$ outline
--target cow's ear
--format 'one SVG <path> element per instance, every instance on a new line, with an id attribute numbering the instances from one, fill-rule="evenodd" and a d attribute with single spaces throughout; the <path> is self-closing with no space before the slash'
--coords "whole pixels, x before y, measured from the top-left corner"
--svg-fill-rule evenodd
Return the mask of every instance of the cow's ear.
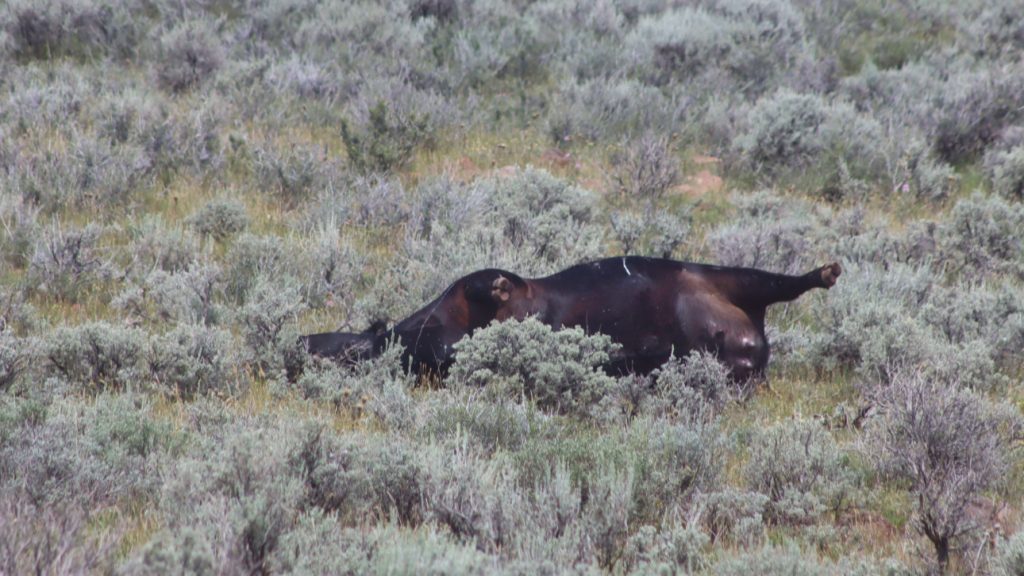
<path id="1" fill-rule="evenodd" d="M 494 300 L 499 303 L 508 301 L 511 297 L 513 286 L 512 282 L 506 277 L 500 275 L 493 281 L 492 286 L 491 295 Z"/>

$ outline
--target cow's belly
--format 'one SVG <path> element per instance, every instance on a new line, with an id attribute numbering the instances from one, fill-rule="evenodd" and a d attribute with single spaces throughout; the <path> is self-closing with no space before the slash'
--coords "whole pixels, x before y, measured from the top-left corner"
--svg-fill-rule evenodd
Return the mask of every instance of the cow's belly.
<path id="1" fill-rule="evenodd" d="M 677 356 L 687 352 L 679 349 L 684 338 L 673 316 L 671 306 L 652 297 L 648 292 L 638 290 L 624 293 L 594 292 L 572 298 L 567 298 L 548 308 L 548 312 L 542 320 L 553 327 L 579 327 L 589 334 L 601 333 L 608 336 L 621 347 L 614 360 L 611 372 L 648 372 L 664 363 L 674 352 Z"/>

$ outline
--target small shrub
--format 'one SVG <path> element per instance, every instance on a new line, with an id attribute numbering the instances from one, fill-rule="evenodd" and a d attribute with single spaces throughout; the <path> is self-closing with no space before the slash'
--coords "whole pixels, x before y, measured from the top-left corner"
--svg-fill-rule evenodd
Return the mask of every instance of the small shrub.
<path id="1" fill-rule="evenodd" d="M 954 267 L 954 271 L 971 278 L 980 280 L 994 273 L 1010 273 L 1024 278 L 1024 237 L 1018 232 L 1024 228 L 1024 208 L 1021 204 L 1008 202 L 998 197 L 984 197 L 977 193 L 970 197 L 959 200 L 954 207 L 948 221 L 940 223 L 940 247 L 943 257 Z"/>
<path id="2" fill-rule="evenodd" d="M 324 513 L 316 507 L 301 514 L 292 529 L 285 534 L 271 559 L 271 573 L 304 574 L 359 574 L 372 572 L 371 559 L 382 545 L 379 528 L 368 533 L 360 529 L 343 528 L 334 515 Z"/>
<path id="3" fill-rule="evenodd" d="M 641 59 L 653 79 L 662 84 L 674 79 L 686 82 L 719 80 L 714 86 L 720 90 L 739 89 L 754 93 L 764 91 L 774 76 L 791 65 L 802 44 L 802 22 L 800 16 L 789 3 L 771 3 L 724 2 L 709 5 L 707 9 L 684 8 L 641 18 L 628 39 L 628 44 Z M 734 82 L 724 82 L 715 76 L 734 78 Z"/>
<path id="4" fill-rule="evenodd" d="M 224 331 L 200 326 L 182 325 L 161 336 L 150 337 L 146 359 L 149 371 L 159 386 L 173 395 L 189 400 L 196 395 L 211 391 L 231 390 L 229 371 L 231 359 L 231 335 Z"/>
<path id="5" fill-rule="evenodd" d="M 636 517 L 654 522 L 673 513 L 684 513 L 692 508 L 694 497 L 701 493 L 712 490 L 720 484 L 729 443 L 721 433 L 715 421 L 686 422 L 667 424 L 660 420 L 643 420 L 634 425 L 636 431 L 645 431 L 650 434 L 646 446 L 640 446 L 647 452 L 636 462 L 633 508 Z"/>
<path id="6" fill-rule="evenodd" d="M 797 420 L 775 425 L 755 435 L 750 448 L 750 459 L 744 469 L 750 488 L 769 497 L 765 511 L 767 520 L 775 523 L 792 524 L 813 523 L 826 511 L 838 513 L 851 504 L 856 488 L 856 479 L 846 462 L 846 458 L 832 437 L 816 420 Z"/>
<path id="7" fill-rule="evenodd" d="M 970 160 L 981 152 L 996 139 L 1003 128 L 1023 119 L 1022 106 L 1023 85 L 1018 70 L 995 67 L 978 69 L 966 63 L 961 70 L 950 74 L 942 92 L 936 109 L 938 116 L 936 124 L 931 128 L 935 150 L 941 159 L 952 164 Z"/>
<path id="8" fill-rule="evenodd" d="M 694 350 L 682 359 L 672 358 L 652 374 L 655 380 L 654 391 L 656 405 L 661 412 L 674 414 L 686 421 L 701 420 L 719 411 L 735 395 L 731 389 L 734 385 L 731 380 L 729 370 L 710 352 Z"/>
<path id="9" fill-rule="evenodd" d="M 503 475 L 495 461 L 483 458 L 475 452 L 458 446 L 453 452 L 439 448 L 428 458 L 426 483 L 424 487 L 423 500 L 428 519 L 448 528 L 457 540 L 475 544 L 482 552 L 495 553 L 510 537 L 515 525 L 513 517 L 516 509 L 505 507 L 506 502 L 517 498 L 519 494 L 508 475 Z"/>
<path id="10" fill-rule="evenodd" d="M 91 224 L 81 229 L 66 229 L 56 220 L 51 227 L 36 243 L 29 265 L 29 276 L 32 280 L 36 290 L 51 294 L 61 299 L 75 302 L 89 290 L 94 287 L 94 283 L 105 278 L 112 270 L 112 264 L 103 256 L 103 252 L 98 243 L 103 230 L 99 225 Z"/>
<path id="11" fill-rule="evenodd" d="M 691 218 L 689 210 L 681 213 L 672 213 L 659 211 L 654 215 L 653 220 L 650 224 L 650 230 L 647 243 L 648 247 L 647 252 L 655 257 L 672 258 L 676 250 L 689 236 L 691 225 Z"/>
<path id="12" fill-rule="evenodd" d="M 245 230 L 249 224 L 249 218 L 244 205 L 240 201 L 229 199 L 211 201 L 189 217 L 187 223 L 202 236 L 210 237 L 218 241 L 223 241 Z"/>
<path id="13" fill-rule="evenodd" d="M 616 137 L 633 137 L 674 126 L 678 123 L 686 110 L 687 100 L 681 97 L 670 99 L 657 88 L 633 79 L 616 79 L 599 78 L 580 82 L 572 81 L 562 85 L 551 106 L 548 117 L 548 133 L 556 146 L 567 147 L 579 140 L 595 142 Z"/>
<path id="14" fill-rule="evenodd" d="M 1024 532 L 1018 531 L 1007 540 L 998 543 L 994 560 L 992 562 L 992 574 L 995 576 L 1017 576 L 1024 573 Z"/>
<path id="15" fill-rule="evenodd" d="M 162 530 L 155 535 L 131 557 L 119 567 L 118 572 L 130 576 L 153 576 L 172 573 L 177 570 L 187 573 L 203 574 L 222 567 L 217 564 L 211 544 L 206 535 L 194 527 L 186 526 L 174 531 Z"/>
<path id="16" fill-rule="evenodd" d="M 715 229 L 708 234 L 707 240 L 718 262 L 724 265 L 756 268 L 787 274 L 801 274 L 814 265 L 816 260 L 811 239 L 821 231 L 812 208 L 804 203 L 795 203 L 785 206 L 781 198 L 770 192 L 761 192 L 745 197 L 737 196 L 736 200 L 742 212 L 738 218 Z"/>
<path id="17" fill-rule="evenodd" d="M 621 558 L 616 566 L 622 568 L 628 573 L 651 573 L 670 572 L 681 567 L 687 573 L 693 573 L 706 567 L 707 563 L 704 550 L 709 541 L 708 536 L 696 529 L 689 527 L 674 526 L 659 531 L 649 525 L 644 525 L 626 541 Z"/>
<path id="18" fill-rule="evenodd" d="M 111 303 L 116 307 L 124 309 L 140 317 L 149 317 L 149 306 L 152 306 L 155 316 L 162 321 L 197 324 L 209 326 L 219 324 L 225 315 L 224 307 L 220 302 L 223 297 L 222 272 L 217 266 L 210 264 L 193 264 L 186 270 L 174 273 L 169 273 L 162 270 L 155 270 L 146 277 L 141 288 L 126 290 Z"/>
<path id="19" fill-rule="evenodd" d="M 138 228 L 130 230 L 132 237 L 128 250 L 132 259 L 131 269 L 146 274 L 153 270 L 160 270 L 171 273 L 179 272 L 188 269 L 196 259 L 199 253 L 199 247 L 195 237 L 178 228 L 168 228 L 158 219 L 146 217 Z"/>
<path id="20" fill-rule="evenodd" d="M 546 409 L 584 414 L 603 397 L 615 381 L 600 369 L 615 349 L 607 335 L 588 336 L 579 328 L 569 328 L 556 331 L 535 319 L 528 318 L 522 322 L 510 321 L 492 324 L 456 344 L 456 361 L 451 370 L 451 377 L 472 386 L 487 386 L 513 398 L 526 397 Z"/>
<path id="21" fill-rule="evenodd" d="M 461 437 L 471 441 L 482 450 L 483 454 L 492 454 L 497 450 L 517 450 L 523 445 L 524 441 L 542 425 L 539 415 L 532 413 L 524 406 L 510 402 L 495 402 L 485 401 L 461 394 L 453 394 L 449 397 L 442 398 L 429 408 L 429 416 L 420 433 L 427 437 L 443 442 L 448 439 Z"/>
<path id="22" fill-rule="evenodd" d="M 130 8 L 131 4 L 115 0 L 44 0 L 39 2 L 24 0 L 12 0 L 5 8 L 5 12 L 0 19 L 0 29 L 6 32 L 10 38 L 9 49 L 14 55 L 43 60 L 63 56 L 86 58 L 108 54 L 120 57 L 128 57 L 142 37 L 141 26 Z"/>
<path id="23" fill-rule="evenodd" d="M 915 503 L 915 525 L 933 545 L 939 572 L 945 571 L 957 542 L 977 528 L 970 515 L 965 514 L 965 507 L 978 495 L 1004 489 L 1011 453 L 1024 428 L 1017 410 L 1005 404 L 996 405 L 971 392 L 925 378 L 919 372 L 904 372 L 874 396 L 878 415 L 868 422 L 865 450 L 883 475 L 905 480 Z"/>
<path id="24" fill-rule="evenodd" d="M 826 576 L 834 573 L 834 567 L 824 564 L 813 554 L 805 554 L 794 544 L 790 544 L 785 548 L 781 547 L 767 546 L 761 549 L 742 553 L 736 556 L 723 558 L 711 567 L 712 572 L 724 576 L 743 576 L 753 574 L 768 576 Z"/>
<path id="25" fill-rule="evenodd" d="M 129 389 L 138 385 L 139 365 L 143 355 L 144 333 L 137 329 L 123 327 L 100 321 L 71 327 L 65 326 L 56 329 L 44 342 L 42 354 L 46 361 L 46 368 L 49 373 L 62 377 L 72 384 L 88 391 L 115 390 Z"/>
<path id="26" fill-rule="evenodd" d="M 296 317 L 305 307 L 301 299 L 298 287 L 292 282 L 273 281 L 261 277 L 257 281 L 248 300 L 238 313 L 238 320 L 247 349 L 246 358 L 256 370 L 270 375 L 285 369 L 286 358 L 298 348 L 298 333 L 295 326 Z"/>
<path id="27" fill-rule="evenodd" d="M 1008 151 L 996 152 L 986 159 L 986 166 L 990 173 L 995 191 L 1012 199 L 1024 199 L 1024 146 L 1019 146 Z"/>
<path id="28" fill-rule="evenodd" d="M 612 179 L 619 193 L 628 198 L 638 200 L 643 203 L 649 215 L 653 215 L 655 208 L 667 192 L 681 181 L 681 174 L 673 151 L 667 138 L 648 134 L 629 144 L 621 154 L 612 158 L 613 173 Z"/>
<path id="29" fill-rule="evenodd" d="M 603 230 L 594 223 L 595 199 L 594 194 L 540 170 L 528 168 L 506 178 L 492 178 L 476 183 L 476 192 L 487 198 L 491 213 L 485 224 L 499 227 L 498 233 L 503 234 L 512 247 L 529 253 L 545 264 L 543 271 L 553 271 L 602 254 Z"/>
<path id="30" fill-rule="evenodd" d="M 225 256 L 225 293 L 234 303 L 241 304 L 249 300 L 251 292 L 261 277 L 294 281 L 294 265 L 298 260 L 298 256 L 280 236 L 272 235 L 258 235 L 247 233 L 239 237 L 232 245 Z"/>
<path id="31" fill-rule="evenodd" d="M 144 396 L 130 395 L 100 395 L 92 405 L 70 400 L 59 400 L 46 409 L 44 417 L 23 417 L 20 427 L 13 432 L 0 449 L 0 491 L 40 506 L 58 503 L 87 506 L 93 509 L 124 499 L 154 497 L 158 486 L 160 462 L 178 439 L 168 425 L 152 419 L 150 403 Z"/>
<path id="32" fill-rule="evenodd" d="M 0 198 L 0 262 L 17 268 L 24 267 L 29 264 L 33 248 L 37 241 L 39 226 L 37 220 L 40 209 L 31 205 L 23 199 L 14 194 L 7 194 Z"/>
<path id="33" fill-rule="evenodd" d="M 414 113 L 404 117 L 395 118 L 383 100 L 370 110 L 367 126 L 361 129 L 355 127 L 345 120 L 341 125 L 341 134 L 350 163 L 358 171 L 364 173 L 378 172 L 384 173 L 399 169 L 410 161 L 417 147 L 432 137 L 428 130 L 428 116 Z"/>
<path id="34" fill-rule="evenodd" d="M 218 37 L 214 25 L 204 20 L 190 20 L 179 23 L 160 37 L 160 56 L 156 71 L 157 80 L 162 87 L 174 93 L 180 93 L 199 85 L 213 76 L 222 65 L 224 57 L 222 44 Z"/>
<path id="35" fill-rule="evenodd" d="M 616 212 L 611 215 L 611 225 L 613 233 L 616 239 L 622 245 L 622 254 L 634 254 L 645 231 L 645 219 L 637 214 L 629 212 Z"/>
<path id="36" fill-rule="evenodd" d="M 11 330 L 4 327 L 0 317 L 0 392 L 6 393 L 13 388 L 29 368 L 32 346 L 28 339 L 15 336 Z"/>
<path id="37" fill-rule="evenodd" d="M 295 384 L 305 397 L 328 401 L 353 418 L 360 418 L 367 415 L 374 417 L 381 425 L 402 431 L 412 423 L 413 407 L 408 391 L 415 384 L 415 375 L 407 372 L 402 361 L 403 348 L 399 346 L 388 346 L 379 357 L 361 362 L 353 367 L 342 367 L 332 362 L 315 364 L 305 371 Z"/>
<path id="38" fill-rule="evenodd" d="M 258 187 L 269 191 L 282 201 L 287 208 L 293 208 L 299 206 L 320 190 L 337 186 L 334 182 L 340 179 L 340 170 L 331 159 L 325 157 L 325 150 L 311 146 L 292 146 L 288 150 L 280 151 L 271 147 L 257 149 L 253 155 L 254 173 Z"/>
<path id="39" fill-rule="evenodd" d="M 765 529 L 763 521 L 766 507 L 770 498 L 762 493 L 742 491 L 728 488 L 721 491 L 712 491 L 697 497 L 697 506 L 702 512 L 703 521 L 713 543 L 725 538 L 731 538 L 736 542 L 749 544 L 762 536 Z"/>
<path id="40" fill-rule="evenodd" d="M 824 167 L 826 179 L 843 177 L 843 169 L 847 171 L 846 178 L 873 175 L 879 162 L 877 142 L 881 141 L 881 127 L 871 118 L 859 114 L 848 104 L 841 102 L 829 103 L 819 96 L 782 90 L 761 100 L 748 112 L 748 128 L 733 141 L 733 149 L 742 163 L 755 172 L 774 174 L 787 170 L 804 171 L 815 165 L 834 160 L 834 165 Z"/>
<path id="41" fill-rule="evenodd" d="M 305 489 L 303 479 L 289 473 L 287 455 L 294 452 L 295 435 L 276 427 L 258 426 L 242 421 L 220 439 L 208 438 L 172 466 L 166 475 L 160 501 L 168 530 L 189 537 L 189 542 L 177 542 L 173 539 L 164 539 L 164 545 L 175 546 L 159 554 L 176 556 L 175 548 L 188 543 L 183 553 L 206 564 L 213 559 L 215 571 L 255 573 L 266 570 L 285 533 L 294 524 Z"/>
<path id="42" fill-rule="evenodd" d="M 111 570 L 115 554 L 119 527 L 109 528 L 98 534 L 89 523 L 94 520 L 88 509 L 76 504 L 41 506 L 17 499 L 6 497 L 0 500 L 0 570 L 5 574 L 85 574 Z"/>

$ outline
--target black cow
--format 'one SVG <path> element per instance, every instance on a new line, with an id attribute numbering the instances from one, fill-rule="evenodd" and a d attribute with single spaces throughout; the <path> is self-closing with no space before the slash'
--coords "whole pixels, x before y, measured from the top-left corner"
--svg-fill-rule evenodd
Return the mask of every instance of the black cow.
<path id="1" fill-rule="evenodd" d="M 444 373 L 453 360 L 453 344 L 494 320 L 521 319 L 532 316 L 553 327 L 581 327 L 588 333 L 605 333 L 621 346 L 621 351 L 606 368 L 610 373 L 647 373 L 664 363 L 671 355 L 682 356 L 695 349 L 712 350 L 738 381 L 763 374 L 767 366 L 770 348 L 764 332 L 765 309 L 771 304 L 795 299 L 812 288 L 830 288 L 842 272 L 836 262 L 795 277 L 753 269 L 717 266 L 627 255 L 578 265 L 547 277 L 526 280 L 508 271 L 489 269 L 475 272 L 454 282 L 436 299 L 389 330 L 372 329 L 361 334 L 333 333 L 304 336 L 309 352 L 326 357 L 366 358 L 378 354 L 390 339 L 403 346 L 406 363 L 414 371 Z"/>

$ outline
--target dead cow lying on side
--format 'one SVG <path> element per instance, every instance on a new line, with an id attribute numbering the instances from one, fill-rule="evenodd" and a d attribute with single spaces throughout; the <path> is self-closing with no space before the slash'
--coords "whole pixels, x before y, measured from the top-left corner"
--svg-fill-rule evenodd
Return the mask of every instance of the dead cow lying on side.
<path id="1" fill-rule="evenodd" d="M 377 356 L 392 339 L 404 348 L 403 357 L 411 371 L 444 374 L 454 359 L 453 345 L 464 337 L 496 320 L 533 316 L 553 328 L 581 326 L 587 333 L 604 333 L 621 346 L 621 351 L 606 368 L 611 373 L 648 373 L 668 360 L 672 354 L 680 356 L 699 349 L 713 351 L 738 381 L 765 373 L 770 350 L 763 327 L 768 305 L 793 300 L 812 288 L 830 288 L 841 274 L 840 264 L 832 263 L 796 277 L 747 268 L 726 267 L 628 255 L 577 265 L 547 277 L 528 279 L 498 268 L 478 271 L 456 280 L 439 297 L 388 330 L 379 324 L 362 333 L 329 332 L 302 337 L 309 352 L 321 357 L 355 361 Z"/>

